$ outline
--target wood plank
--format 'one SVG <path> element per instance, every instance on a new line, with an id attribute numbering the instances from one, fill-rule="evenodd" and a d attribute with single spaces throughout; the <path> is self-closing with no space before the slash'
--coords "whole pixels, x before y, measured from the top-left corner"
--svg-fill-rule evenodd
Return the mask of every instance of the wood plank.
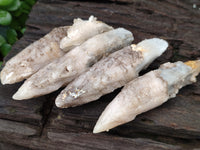
<path id="1" fill-rule="evenodd" d="M 5 132 L 13 134 L 20 134 L 26 136 L 32 136 L 37 134 L 37 130 L 35 129 L 33 128 L 35 127 L 28 127 L 28 125 L 26 124 L 21 123 L 17 122 L 16 122 L 5 120 L 0 119 L 0 124 L 1 124 L 0 128 L 0 132 Z"/>
<path id="2" fill-rule="evenodd" d="M 32 150 L 26 147 L 22 147 L 17 145 L 13 145 L 8 143 L 0 143 L 0 149 L 3 150 Z"/>
<path id="3" fill-rule="evenodd" d="M 3 119 L 15 120 L 16 121 L 24 122 L 35 125 L 41 125 L 42 123 L 42 116 L 41 111 L 42 113 L 43 103 L 47 100 L 43 97 L 26 101 L 14 101 L 12 98 L 12 96 L 17 90 L 21 84 L 20 82 L 19 84 L 9 85 L 0 85 L 0 118 Z"/>
<path id="4" fill-rule="evenodd" d="M 90 133 L 72 133 L 74 132 L 66 133 L 60 133 L 48 132 L 48 137 L 54 141 L 62 142 L 68 144 L 77 144 L 82 146 L 83 147 L 90 147 L 91 149 L 95 147 L 95 149 L 105 149 L 112 150 L 110 149 L 118 150 L 122 149 L 133 150 L 144 149 L 142 150 L 156 149 L 165 150 L 169 149 L 171 150 L 176 149 L 176 150 L 181 148 L 179 147 L 157 142 L 148 139 L 144 139 L 136 138 L 137 139 L 123 138 L 105 135 L 97 135 Z"/>
<path id="5" fill-rule="evenodd" d="M 19 134 L 8 134 L 8 133 L 2 138 L 0 138 L 1 141 L 18 145 L 32 149 L 42 150 L 46 149 L 51 150 L 63 150 L 67 149 L 74 150 L 80 149 L 78 150 L 110 150 L 129 149 L 133 150 L 140 149 L 148 150 L 152 149 L 161 150 L 180 150 L 180 146 L 176 146 L 159 142 L 154 141 L 149 139 L 141 138 L 136 138 L 134 139 L 117 137 L 113 136 L 103 135 L 95 135 L 91 133 L 78 132 L 67 132 L 63 133 L 53 132 L 48 132 L 47 136 L 43 136 L 39 138 L 37 137 L 24 137 Z"/>
<path id="6" fill-rule="evenodd" d="M 110 94 L 103 96 L 97 101 L 74 108 L 66 109 L 59 109 L 55 107 L 54 100 L 59 91 L 53 93 L 49 95 L 25 101 L 16 101 L 12 100 L 12 96 L 22 83 L 12 85 L 0 86 L 0 122 L 0 132 L 1 136 L 0 141 L 34 149 L 55 149 L 62 150 L 66 148 L 71 149 L 118 149 L 122 148 L 131 149 L 191 149 L 200 148 L 200 119 L 200 82 L 200 77 L 198 77 L 198 82 L 182 89 L 176 98 L 172 99 L 156 109 L 140 115 L 133 121 L 102 134 L 93 135 L 92 130 L 99 116 L 108 103 L 113 99 L 120 89 Z M 146 0 L 138 0 L 134 1 L 130 0 L 90 1 L 75 1 L 53 0 L 49 1 L 45 0 L 39 0 L 33 9 L 27 22 L 27 30 L 23 38 L 18 41 L 13 48 L 10 54 L 6 57 L 6 61 L 34 41 L 38 39 L 55 27 L 66 25 L 71 25 L 73 19 L 78 17 L 86 19 L 91 15 L 95 16 L 99 19 L 115 27 L 123 27 L 128 29 L 133 32 L 135 39 L 134 44 L 144 39 L 154 37 L 159 37 L 165 39 L 169 42 L 170 46 L 163 56 L 160 57 L 146 70 L 141 73 L 142 74 L 148 71 L 156 68 L 161 64 L 168 61 L 173 61 L 195 59 L 200 58 L 200 48 L 198 39 L 200 34 L 200 11 L 191 7 L 195 2 L 199 7 L 199 0 L 194 0 L 188 1 L 172 0 L 160 1 L 154 0 L 150 1 Z M 180 138 L 186 140 L 189 144 L 182 145 Z M 19 129 L 23 127 L 27 129 L 24 132 Z M 166 137 L 172 140 L 165 140 Z M 162 141 L 157 143 L 155 140 Z M 165 144 L 164 142 L 172 144 Z M 146 139 L 151 138 L 152 140 Z"/>

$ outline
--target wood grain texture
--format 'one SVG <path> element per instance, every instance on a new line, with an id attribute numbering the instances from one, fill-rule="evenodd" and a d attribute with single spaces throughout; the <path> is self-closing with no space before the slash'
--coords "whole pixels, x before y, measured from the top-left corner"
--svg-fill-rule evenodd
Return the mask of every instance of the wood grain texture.
<path id="1" fill-rule="evenodd" d="M 0 146 L 4 148 L 19 144 L 19 149 L 24 147 L 32 149 L 57 149 L 59 150 L 68 149 L 159 149 L 163 150 L 170 149 L 191 149 L 200 148 L 200 76 L 197 83 L 187 86 L 181 89 L 177 97 L 170 100 L 161 106 L 138 116 L 135 120 L 129 123 L 110 130 L 108 133 L 92 134 L 92 130 L 99 116 L 105 107 L 115 96 L 121 89 L 116 90 L 112 93 L 102 97 L 97 101 L 74 108 L 64 109 L 59 109 L 55 107 L 54 102 L 56 96 L 60 91 L 41 97 L 25 101 L 15 101 L 11 98 L 14 93 L 22 83 L 12 85 L 0 86 L 0 141 L 3 142 Z M 134 44 L 146 38 L 159 37 L 168 41 L 170 46 L 164 54 L 151 64 L 149 68 L 141 73 L 141 75 L 150 70 L 155 69 L 162 63 L 170 61 L 172 62 L 180 60 L 184 61 L 192 59 L 196 59 L 200 58 L 200 48 L 199 44 L 200 32 L 200 10 L 192 8 L 194 3 L 200 8 L 200 2 L 197 0 L 168 0 L 162 1 L 154 0 L 150 1 L 146 0 L 129 0 L 89 1 L 47 0 L 39 0 L 33 8 L 26 25 L 27 29 L 24 36 L 15 44 L 11 52 L 5 59 L 6 61 L 34 41 L 38 39 L 56 27 L 66 25 L 71 25 L 74 18 L 80 17 L 86 19 L 92 15 L 114 27 L 123 27 L 128 29 L 133 32 L 135 39 Z"/>

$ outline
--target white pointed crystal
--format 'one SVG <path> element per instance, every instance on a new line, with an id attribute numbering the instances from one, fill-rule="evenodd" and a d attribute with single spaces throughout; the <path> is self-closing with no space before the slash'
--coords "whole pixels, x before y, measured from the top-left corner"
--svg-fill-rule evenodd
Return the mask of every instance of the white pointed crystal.
<path id="1" fill-rule="evenodd" d="M 170 98 L 175 96 L 180 88 L 188 84 L 195 82 L 195 78 L 200 71 L 200 61 L 199 60 L 195 61 L 192 61 L 184 63 L 180 62 L 172 63 L 167 63 L 161 66 L 158 70 L 152 71 L 128 83 L 122 90 L 114 99 L 105 109 L 99 118 L 94 128 L 93 132 L 96 133 L 106 131 L 115 127 L 133 120 L 137 115 L 152 109 L 159 106 L 165 102 Z"/>
<path id="2" fill-rule="evenodd" d="M 69 84 L 61 93 L 56 99 L 55 103 L 57 107 L 67 108 L 68 107 L 72 107 L 86 103 L 96 100 L 103 95 L 109 93 L 122 86 L 123 86 L 130 81 L 137 77 L 139 72 L 145 67 L 146 67 L 166 50 L 169 44 L 164 40 L 156 38 L 144 40 L 136 45 L 132 45 L 124 48 L 123 49 L 112 54 L 96 63 L 90 70 L 82 74 Z M 73 97 L 69 94 L 77 89 L 77 88 L 85 91 L 84 94 L 80 95 L 76 97 Z"/>
<path id="3" fill-rule="evenodd" d="M 2 85 L 3 84 L 12 84 L 23 80 L 27 78 L 49 63 L 55 59 L 60 57 L 64 55 L 64 53 L 59 47 L 60 40 L 67 35 L 68 26 L 63 26 L 65 27 L 59 27 L 54 29 L 49 33 L 45 35 L 45 36 L 31 44 L 23 50 L 9 60 L 5 65 L 5 66 L 1 72 L 0 76 Z"/>

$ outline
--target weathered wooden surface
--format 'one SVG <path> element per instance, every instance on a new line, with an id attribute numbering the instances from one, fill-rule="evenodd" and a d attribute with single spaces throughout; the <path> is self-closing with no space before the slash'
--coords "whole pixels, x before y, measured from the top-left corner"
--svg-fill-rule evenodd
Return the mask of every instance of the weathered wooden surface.
<path id="1" fill-rule="evenodd" d="M 127 124 L 115 128 L 107 133 L 96 134 L 92 134 L 92 130 L 100 114 L 106 106 L 120 90 L 119 89 L 112 93 L 104 96 L 97 101 L 74 108 L 66 109 L 59 109 L 55 107 L 54 102 L 55 98 L 59 91 L 52 93 L 52 94 L 26 101 L 15 101 L 11 98 L 13 94 L 22 83 L 12 85 L 0 86 L 0 143 L 0 149 L 40 149 L 60 150 L 67 149 L 150 149 L 172 150 L 175 149 L 195 149 L 200 148 L 200 77 L 198 77 L 198 82 L 182 89 L 177 96 L 164 104 L 160 107 L 140 115 L 133 121 Z M 27 30 L 23 38 L 16 43 L 12 51 L 6 59 L 7 60 L 32 42 L 41 37 L 55 27 L 65 25 L 71 25 L 73 18 L 80 17 L 85 19 L 92 15 L 96 16 L 101 20 L 115 27 L 125 27 L 133 32 L 135 39 L 134 44 L 143 39 L 153 37 L 160 37 L 167 40 L 170 46 L 166 52 L 159 58 L 146 70 L 141 73 L 142 74 L 148 71 L 156 68 L 162 63 L 169 61 L 187 60 L 200 58 L 200 48 L 199 44 L 200 32 L 200 4 L 199 0 L 167 0 L 163 1 L 133 0 L 89 1 L 39 0 L 33 9 L 27 22 Z M 193 4 L 197 4 L 197 8 L 193 8 Z"/>

